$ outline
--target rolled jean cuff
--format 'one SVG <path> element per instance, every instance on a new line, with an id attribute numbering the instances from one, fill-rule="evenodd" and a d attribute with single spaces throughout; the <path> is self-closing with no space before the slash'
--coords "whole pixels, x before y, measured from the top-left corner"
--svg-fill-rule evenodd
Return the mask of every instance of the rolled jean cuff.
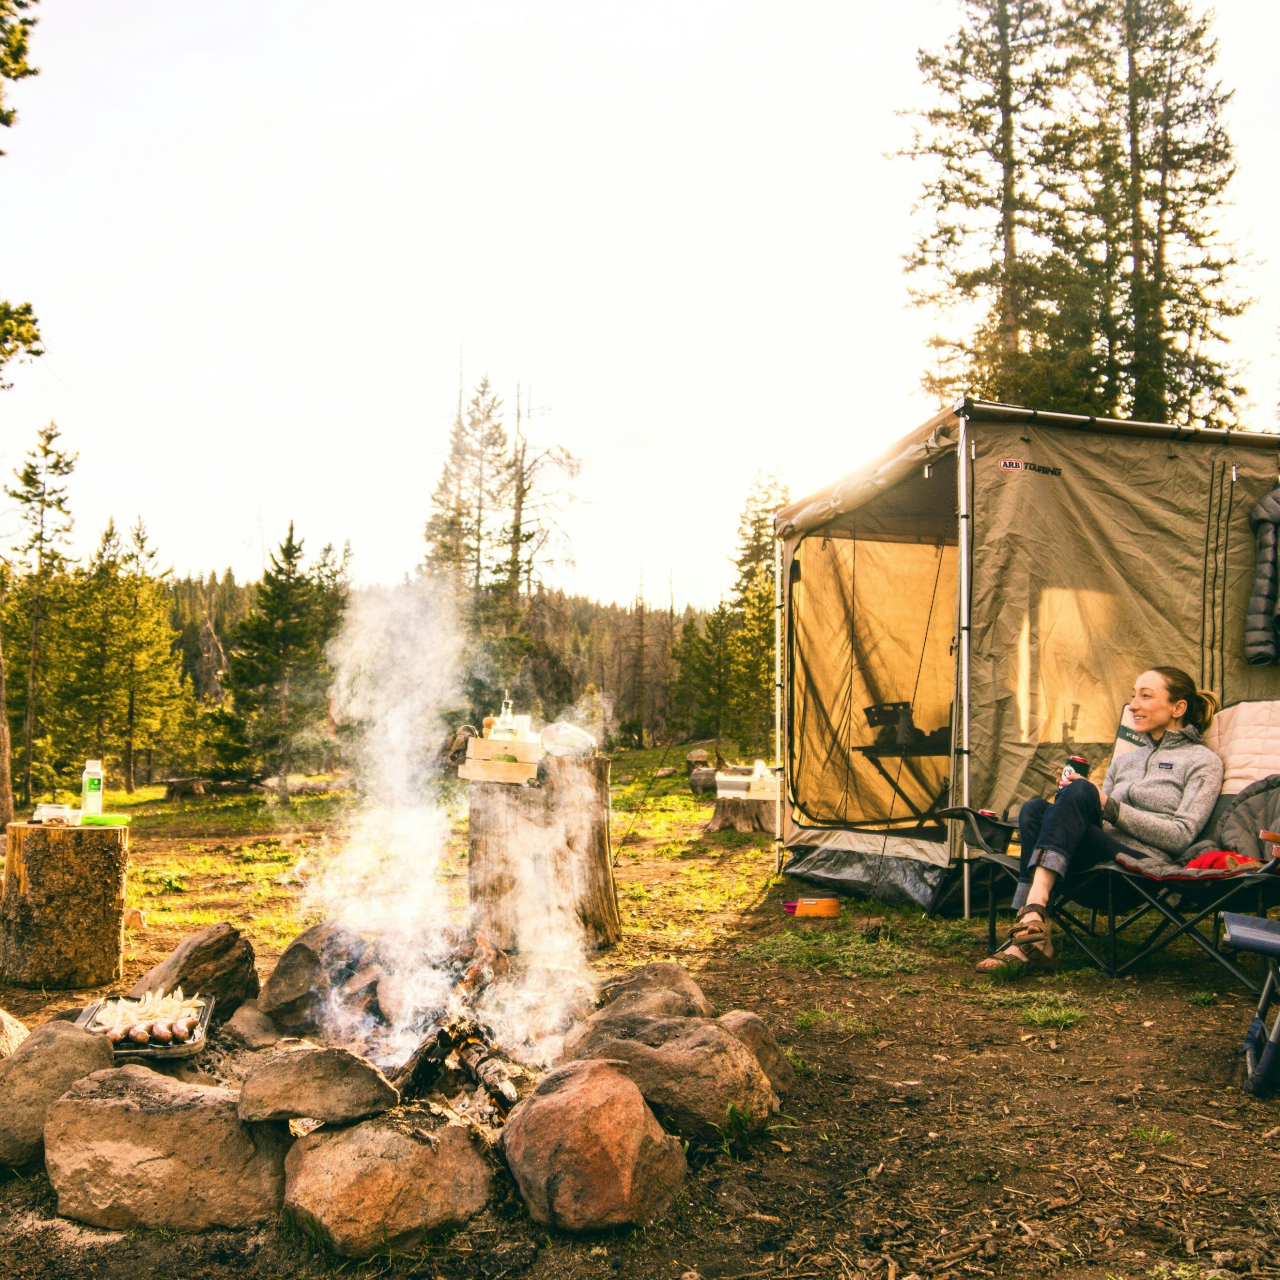
<path id="1" fill-rule="evenodd" d="M 1015 890 L 1012 901 L 1012 907 L 1015 911 L 1021 909 L 1026 903 L 1031 886 L 1031 882 L 1018 881 Z"/>
<path id="2" fill-rule="evenodd" d="M 1060 850 L 1044 847 L 1039 847 L 1034 850 L 1030 862 L 1031 867 L 1043 867 L 1061 877 L 1066 875 L 1069 869 L 1070 860 L 1067 854 Z"/>

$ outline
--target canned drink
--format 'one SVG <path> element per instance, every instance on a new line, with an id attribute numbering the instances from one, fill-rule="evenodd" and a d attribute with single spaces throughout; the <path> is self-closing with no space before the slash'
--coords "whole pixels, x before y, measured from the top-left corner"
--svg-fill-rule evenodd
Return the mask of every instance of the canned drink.
<path id="1" fill-rule="evenodd" d="M 1064 786 L 1078 778 L 1088 778 L 1090 765 L 1086 757 L 1073 755 L 1068 757 L 1063 767 L 1060 785 Z"/>

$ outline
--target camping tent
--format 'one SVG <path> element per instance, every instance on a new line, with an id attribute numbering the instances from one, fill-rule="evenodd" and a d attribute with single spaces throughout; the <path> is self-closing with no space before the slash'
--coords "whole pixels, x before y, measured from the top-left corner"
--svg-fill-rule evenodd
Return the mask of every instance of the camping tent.
<path id="1" fill-rule="evenodd" d="M 1280 697 L 1280 666 L 1249 666 L 1244 653 L 1244 622 L 1256 561 L 1249 511 L 1277 482 L 1277 435 L 1183 428 L 1044 412 L 966 400 L 929 421 L 871 462 L 776 515 L 781 557 L 783 736 L 787 800 L 782 833 L 794 875 L 879 898 L 935 906 L 951 867 L 966 857 L 956 824 L 936 817 L 951 803 L 1015 815 L 1022 800 L 1052 791 L 1054 770 L 1071 754 L 1085 754 L 1095 781 L 1106 772 L 1134 676 L 1152 665 L 1179 665 L 1227 703 Z"/>

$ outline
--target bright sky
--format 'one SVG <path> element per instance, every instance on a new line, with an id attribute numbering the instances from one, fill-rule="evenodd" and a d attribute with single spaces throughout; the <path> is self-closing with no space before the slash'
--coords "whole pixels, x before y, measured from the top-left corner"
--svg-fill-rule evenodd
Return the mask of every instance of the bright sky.
<path id="1" fill-rule="evenodd" d="M 570 525 L 577 567 L 556 572 L 559 585 L 605 599 L 652 598 L 711 603 L 728 585 L 737 512 L 754 469 L 779 462 L 797 496 L 827 482 L 922 421 L 934 408 L 916 388 L 934 318 L 908 307 L 901 264 L 920 175 L 907 160 L 888 160 L 909 126 L 894 113 L 921 101 L 914 50 L 941 41 L 957 20 L 954 0 L 863 4 L 842 0 L 375 0 L 359 5 L 322 0 L 43 0 L 32 49 L 42 74 L 13 88 L 20 121 L 0 139 L 0 293 L 36 304 L 49 355 L 14 372 L 15 389 L 0 395 L 0 468 L 16 466 L 41 424 L 54 418 L 81 459 L 72 487 L 79 549 L 87 551 L 110 514 L 126 523 L 141 513 L 174 569 L 255 575 L 292 518 L 311 549 L 350 538 L 359 581 L 393 581 L 414 567 L 457 395 L 460 352 L 468 387 L 486 371 L 513 406 L 517 383 L 533 387 L 536 438 L 564 443 L 584 460 Z M 1280 6 L 1255 0 L 1220 0 L 1218 30 L 1241 169 L 1227 228 L 1254 257 L 1244 282 L 1258 302 L 1232 332 L 1254 401 L 1250 425 L 1273 426 L 1280 390 L 1280 255 L 1277 251 Z"/>

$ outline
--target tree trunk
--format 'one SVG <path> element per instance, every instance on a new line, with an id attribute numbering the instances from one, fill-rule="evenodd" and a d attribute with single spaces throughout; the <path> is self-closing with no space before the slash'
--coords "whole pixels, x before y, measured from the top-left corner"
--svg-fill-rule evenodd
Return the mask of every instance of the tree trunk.
<path id="1" fill-rule="evenodd" d="M 125 789 L 128 794 L 132 794 L 135 788 L 135 761 L 134 738 L 135 714 L 135 692 L 131 689 L 128 696 L 125 749 Z"/>
<path id="2" fill-rule="evenodd" d="M 57 989 L 94 987 L 118 981 L 123 971 L 123 915 L 128 852 L 127 827 L 57 827 L 15 822 L 8 827 L 3 897 L 0 901 L 0 975 L 11 985 Z"/>
<path id="3" fill-rule="evenodd" d="M 468 882 L 473 928 L 497 948 L 551 958 L 582 935 L 591 950 L 614 945 L 621 939 L 609 830 L 609 761 L 604 758 L 546 758 L 544 784 L 525 788 L 501 783 L 471 783 Z"/>
<path id="4" fill-rule="evenodd" d="M 1017 166 L 1015 151 L 1012 57 L 1010 37 L 1010 19 L 1007 0 L 999 0 L 996 17 L 996 25 L 999 37 L 999 68 L 997 88 L 1000 118 L 999 133 L 999 162 L 1001 169 L 1001 208 L 1000 212 L 1002 251 L 1001 312 L 1001 347 L 1013 358 L 1005 371 L 1005 380 L 1015 366 L 1020 337 L 1019 306 L 1017 295 L 1017 257 L 1016 234 Z M 1021 389 L 1016 381 L 1001 388 L 1002 398 L 1020 403 Z"/>
<path id="5" fill-rule="evenodd" d="M 287 804 L 289 799 L 288 776 L 291 760 L 291 744 L 288 728 L 287 705 L 289 681 L 286 667 L 281 676 L 279 699 L 279 709 L 281 745 L 277 775 L 277 793 L 280 804 Z"/>
<path id="6" fill-rule="evenodd" d="M 32 756 L 35 733 L 35 724 L 38 681 L 38 652 L 40 609 L 41 600 L 38 591 L 33 606 L 27 685 L 26 706 L 24 710 L 24 756 L 22 798 L 24 807 L 30 806 L 32 799 Z"/>
<path id="7" fill-rule="evenodd" d="M 744 833 L 761 832 L 771 834 L 775 832 L 776 802 L 767 799 L 755 800 L 736 798 L 717 798 L 714 811 L 706 829 L 708 833 L 730 830 Z"/>
<path id="8" fill-rule="evenodd" d="M 7 826 L 13 819 L 13 801 L 11 767 L 11 750 L 9 722 L 8 717 L 4 659 L 2 647 L 0 647 L 0 826 Z"/>

